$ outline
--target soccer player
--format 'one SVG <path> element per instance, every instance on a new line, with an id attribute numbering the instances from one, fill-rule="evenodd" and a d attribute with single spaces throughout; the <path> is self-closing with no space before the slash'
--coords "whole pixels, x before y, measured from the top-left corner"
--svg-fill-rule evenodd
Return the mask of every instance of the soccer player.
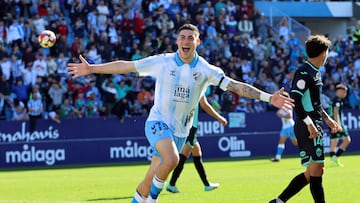
<path id="1" fill-rule="evenodd" d="M 331 45 L 331 41 L 323 35 L 310 35 L 305 43 L 306 50 L 308 57 L 307 61 L 296 70 L 292 84 L 291 92 L 291 96 L 295 101 L 295 106 L 294 108 L 296 115 L 294 130 L 299 146 L 301 161 L 302 165 L 307 167 L 305 172 L 301 173 L 294 177 L 287 187 L 277 198 L 270 201 L 270 203 L 282 203 L 287 201 L 310 182 L 310 190 L 315 203 L 324 203 L 325 199 L 322 181 L 324 162 L 324 150 L 322 136 L 323 132 L 322 125 L 322 119 L 329 126 L 332 132 L 338 132 L 338 124 L 326 112 L 322 107 L 320 98 L 322 86 L 322 82 L 320 74 L 319 67 L 323 66 L 327 59 L 329 46 Z"/>
<path id="2" fill-rule="evenodd" d="M 191 24 L 184 24 L 178 29 L 176 43 L 179 49 L 174 53 L 169 53 L 150 56 L 140 60 L 132 61 L 119 60 L 102 64 L 90 64 L 80 55 L 81 63 L 69 63 L 68 66 L 69 73 L 75 78 L 93 73 L 104 74 L 122 74 L 130 72 L 138 72 L 144 75 L 149 75 L 156 78 L 154 104 L 151 109 L 145 125 L 145 133 L 146 137 L 154 151 L 150 166 L 144 178 L 140 183 L 137 188 L 132 202 L 156 202 L 160 193 L 164 187 L 168 174 L 177 166 L 179 159 L 179 152 L 182 148 L 192 124 L 195 109 L 208 86 L 213 85 L 219 86 L 223 90 L 228 90 L 236 93 L 241 96 L 253 99 L 259 99 L 263 101 L 268 102 L 279 108 L 292 108 L 294 104 L 292 99 L 282 96 L 283 88 L 277 91 L 273 94 L 266 93 L 248 84 L 234 80 L 226 76 L 220 68 L 209 64 L 205 59 L 198 55 L 196 51 L 197 47 L 200 43 L 200 33 L 197 27 Z"/>
<path id="3" fill-rule="evenodd" d="M 282 128 L 280 132 L 280 136 L 277 148 L 276 156 L 270 160 L 273 162 L 279 162 L 281 159 L 283 152 L 285 148 L 285 143 L 288 137 L 290 139 L 294 146 L 297 146 L 297 140 L 294 133 L 294 125 L 293 114 L 292 110 L 283 109 L 279 109 L 276 113 L 279 118 L 281 119 L 282 123 Z M 289 93 L 285 92 L 281 93 L 286 97 L 290 97 Z"/>
<path id="4" fill-rule="evenodd" d="M 336 95 L 332 101 L 331 107 L 329 110 L 329 114 L 339 125 L 339 131 L 336 133 L 330 133 L 331 142 L 330 149 L 330 156 L 332 165 L 336 164 L 337 165 L 341 167 L 345 166 L 340 162 L 338 158 L 346 149 L 350 143 L 351 139 L 346 127 L 343 124 L 342 114 L 343 108 L 344 103 L 343 102 L 344 99 L 347 95 L 348 87 L 342 84 L 338 84 L 337 86 L 336 84 Z M 336 152 L 336 148 L 340 139 L 343 141 Z"/>
<path id="5" fill-rule="evenodd" d="M 184 165 L 186 161 L 189 157 L 192 152 L 193 157 L 193 161 L 196 169 L 204 185 L 204 191 L 210 191 L 216 189 L 220 185 L 217 183 L 212 183 L 208 181 L 204 166 L 202 160 L 202 154 L 201 147 L 197 139 L 196 132 L 197 134 L 198 112 L 198 106 L 195 112 L 193 124 L 190 129 L 189 134 L 186 140 L 186 144 L 184 145 L 180 154 L 179 155 L 180 159 L 178 164 L 174 170 L 171 178 L 169 183 L 166 188 L 167 191 L 174 193 L 178 193 L 180 192 L 176 186 L 176 182 L 180 175 L 183 169 Z M 214 110 L 207 100 L 205 96 L 203 96 L 199 103 L 202 109 L 217 120 L 224 126 L 227 125 L 227 120 Z"/>

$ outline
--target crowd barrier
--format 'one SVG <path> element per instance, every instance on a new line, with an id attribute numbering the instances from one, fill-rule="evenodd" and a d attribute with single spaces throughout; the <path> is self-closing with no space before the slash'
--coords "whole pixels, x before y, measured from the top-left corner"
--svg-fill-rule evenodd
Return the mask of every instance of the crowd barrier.
<path id="1" fill-rule="evenodd" d="M 144 134 L 144 123 L 147 117 L 129 117 L 121 124 L 116 118 L 78 119 L 70 119 L 62 120 L 60 124 L 54 122 L 50 120 L 39 120 L 37 124 L 37 130 L 32 133 L 28 132 L 29 124 L 25 121 L 0 121 L 0 168 L 13 167 L 50 166 L 80 164 L 95 164 L 127 162 L 143 162 L 151 159 L 152 150 L 149 146 Z M 274 112 L 248 114 L 242 113 L 231 113 L 224 115 L 229 121 L 229 125 L 225 127 L 206 114 L 200 114 L 198 129 L 198 139 L 201 144 L 204 158 L 229 158 L 265 156 L 271 157 L 275 154 L 281 126 L 281 122 Z M 360 110 L 344 111 L 345 123 L 352 138 L 352 142 L 347 151 L 352 152 L 360 151 Z M 299 151 L 288 141 L 284 155 L 296 155 Z M 330 139 L 325 133 L 324 140 L 325 153 L 329 151 Z"/>

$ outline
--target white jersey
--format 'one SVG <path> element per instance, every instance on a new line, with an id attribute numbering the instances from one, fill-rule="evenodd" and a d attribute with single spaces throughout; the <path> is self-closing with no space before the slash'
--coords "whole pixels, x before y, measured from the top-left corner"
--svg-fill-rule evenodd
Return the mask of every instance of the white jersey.
<path id="1" fill-rule="evenodd" d="M 194 60 L 189 64 L 184 64 L 177 53 L 169 53 L 148 57 L 134 62 L 137 70 L 141 75 L 150 75 L 156 79 L 154 107 L 152 107 L 147 120 L 150 121 L 162 121 L 167 124 L 169 128 L 173 131 L 175 136 L 180 137 L 186 137 L 193 122 L 195 110 L 201 97 L 204 93 L 209 85 L 221 86 L 219 87 L 225 91 L 227 86 L 230 82 L 230 78 L 226 77 L 223 71 L 218 67 L 211 65 L 202 58 L 196 54 Z"/>
<path id="2" fill-rule="evenodd" d="M 286 110 L 286 111 L 283 109 L 281 109 L 279 110 L 281 115 L 284 116 L 285 116 L 289 114 L 291 114 L 291 118 L 287 118 L 281 117 L 282 125 L 282 129 L 288 128 L 295 125 L 293 124 L 295 123 L 293 119 L 293 115 L 292 117 L 293 112 L 290 110 Z"/>

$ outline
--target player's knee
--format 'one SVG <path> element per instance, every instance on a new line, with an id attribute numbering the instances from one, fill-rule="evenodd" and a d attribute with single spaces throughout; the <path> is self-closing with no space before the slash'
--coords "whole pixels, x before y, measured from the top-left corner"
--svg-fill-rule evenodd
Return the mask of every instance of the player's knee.
<path id="1" fill-rule="evenodd" d="M 172 170 L 173 169 L 176 167 L 179 161 L 179 155 L 170 155 L 172 156 L 167 156 L 167 157 L 163 159 L 163 164 L 168 168 Z"/>
<path id="2" fill-rule="evenodd" d="M 351 139 L 352 138 L 348 137 L 347 142 L 349 145 L 351 143 Z"/>

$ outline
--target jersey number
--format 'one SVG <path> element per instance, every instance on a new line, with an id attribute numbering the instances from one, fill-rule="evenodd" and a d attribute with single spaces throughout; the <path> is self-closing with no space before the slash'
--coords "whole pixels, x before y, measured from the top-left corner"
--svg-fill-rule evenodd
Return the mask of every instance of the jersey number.
<path id="1" fill-rule="evenodd" d="M 314 137 L 313 142 L 314 142 L 314 146 L 323 146 L 323 141 L 321 136 L 319 136 L 315 138 Z"/>

